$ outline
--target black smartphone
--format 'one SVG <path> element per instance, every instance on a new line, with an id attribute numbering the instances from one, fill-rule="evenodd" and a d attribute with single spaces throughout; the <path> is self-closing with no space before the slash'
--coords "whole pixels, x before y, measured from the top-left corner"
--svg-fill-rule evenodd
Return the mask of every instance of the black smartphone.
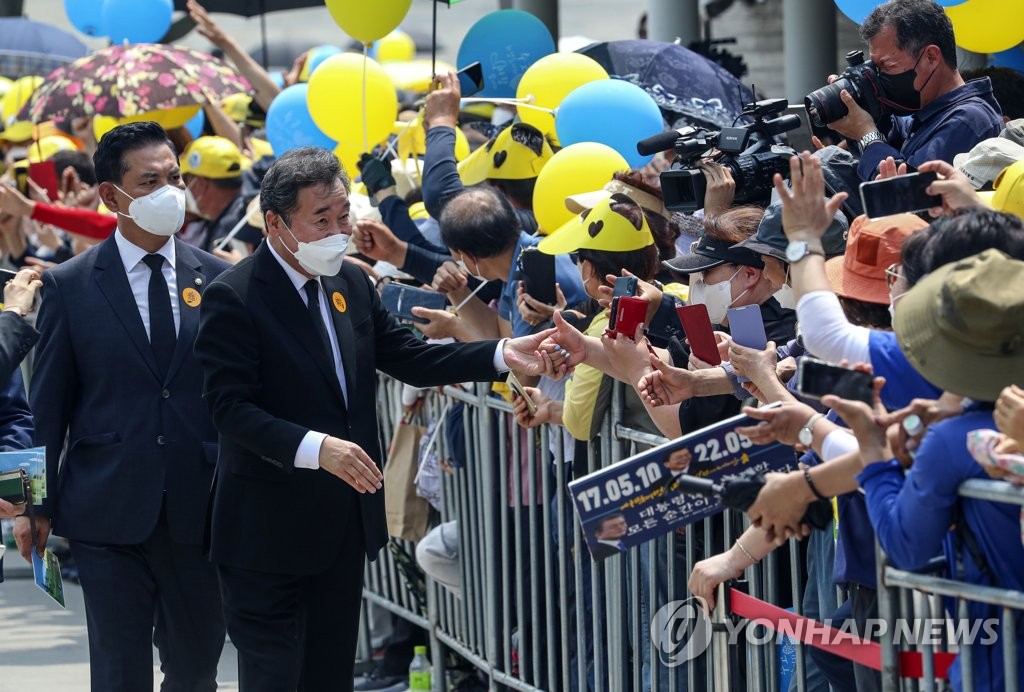
<path id="1" fill-rule="evenodd" d="M 521 251 L 518 259 L 519 269 L 526 293 L 539 302 L 549 305 L 557 304 L 555 262 L 555 256 L 541 252 L 535 247 L 528 247 Z"/>
<path id="2" fill-rule="evenodd" d="M 399 283 L 391 282 L 384 286 L 381 292 L 381 301 L 387 310 L 400 319 L 422 324 L 429 321 L 412 315 L 411 309 L 417 306 L 439 310 L 444 310 L 447 303 L 445 295 L 435 291 L 416 288 Z"/>
<path id="3" fill-rule="evenodd" d="M 457 72 L 458 77 L 460 82 L 461 96 L 464 97 L 472 96 L 482 90 L 484 86 L 482 64 L 478 61 L 471 63 Z"/>
<path id="4" fill-rule="evenodd" d="M 864 212 L 870 219 L 874 219 L 900 213 L 915 213 L 942 206 L 942 196 L 927 194 L 927 188 L 938 179 L 935 172 L 922 173 L 918 172 L 881 180 L 864 182 L 860 186 L 860 194 Z"/>
<path id="5" fill-rule="evenodd" d="M 624 296 L 636 296 L 638 288 L 638 279 L 634 276 L 627 276 L 617 278 L 614 285 L 613 297 Z"/>
<path id="6" fill-rule="evenodd" d="M 797 379 L 797 391 L 806 398 L 818 399 L 830 393 L 844 399 L 862 401 L 870 406 L 874 404 L 873 378 L 870 374 L 854 370 L 809 357 L 804 357 L 798 362 Z"/>

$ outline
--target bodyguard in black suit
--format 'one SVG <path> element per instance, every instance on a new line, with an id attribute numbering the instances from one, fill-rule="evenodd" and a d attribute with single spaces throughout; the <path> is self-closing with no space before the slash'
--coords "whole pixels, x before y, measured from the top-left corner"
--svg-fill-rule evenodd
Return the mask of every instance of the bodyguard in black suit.
<path id="1" fill-rule="evenodd" d="M 213 690 L 225 634 L 215 570 L 202 553 L 205 518 L 216 455 L 216 433 L 201 399 L 202 371 L 192 352 L 203 292 L 227 264 L 172 237 L 184 219 L 184 190 L 174 149 L 159 125 L 143 122 L 116 127 L 103 138 L 94 157 L 102 202 L 118 216 L 118 230 L 107 240 L 45 274 L 38 323 L 40 334 L 31 389 L 37 444 L 46 445 L 48 498 L 40 509 L 34 538 L 24 519 L 15 530 L 24 556 L 34 545 L 41 552 L 50 529 L 68 539 L 81 576 L 88 627 L 93 690 L 136 692 L 153 689 L 151 641 L 158 647 L 164 678 L 162 690 Z"/>
<path id="2" fill-rule="evenodd" d="M 264 178 L 260 197 L 269 240 L 212 284 L 204 297 L 196 353 L 205 370 L 205 394 L 221 437 L 211 523 L 211 555 L 220 572 L 228 631 L 239 652 L 240 690 L 325 692 L 351 689 L 365 556 L 374 559 L 387 540 L 376 414 L 376 369 L 420 387 L 460 381 L 490 381 L 509 365 L 530 374 L 543 369 L 536 350 L 547 333 L 520 340 L 429 347 L 387 314 L 366 274 L 342 260 L 351 229 L 347 179 L 334 156 L 322 148 L 293 149 L 277 161 Z"/>

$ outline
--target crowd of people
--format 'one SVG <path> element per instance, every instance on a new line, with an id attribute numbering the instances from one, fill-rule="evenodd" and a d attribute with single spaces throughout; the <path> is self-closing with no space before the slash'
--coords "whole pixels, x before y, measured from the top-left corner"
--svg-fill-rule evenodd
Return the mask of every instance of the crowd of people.
<path id="1" fill-rule="evenodd" d="M 151 641 L 159 651 L 165 689 L 213 690 L 225 632 L 238 649 L 241 690 L 384 690 L 402 680 L 423 632 L 400 627 L 375 672 L 354 677 L 364 559 L 375 559 L 387 541 L 375 371 L 408 383 L 403 402 L 411 413 L 430 386 L 493 381 L 492 396 L 507 398 L 521 429 L 548 427 L 550 465 L 563 460 L 569 480 L 585 475 L 618 381 L 625 386 L 623 425 L 674 439 L 744 412 L 757 422 L 737 431 L 756 442 L 791 445 L 800 468 L 769 475 L 747 514 L 752 523 L 726 552 L 698 561 L 685 585 L 713 608 L 716 589 L 790 540 L 806 540 L 807 579 L 799 585 L 803 614 L 835 623 L 878 618 L 875 539 L 895 567 L 934 570 L 969 584 L 1024 591 L 1024 516 L 1016 506 L 957 496 L 962 481 L 993 476 L 1024 485 L 1024 77 L 999 71 L 967 80 L 958 69 L 952 24 L 932 0 L 890 0 L 871 12 L 861 29 L 887 99 L 883 121 L 843 90 L 847 115 L 829 124 L 835 144 L 793 155 L 760 204 L 737 204 L 734 172 L 710 156 L 699 164 L 709 183 L 702 209 L 690 215 L 666 208 L 658 174 L 673 160 L 669 150 L 645 168 L 618 171 L 602 188 L 564 200 L 575 217 L 559 229 L 540 229 L 532 208 L 540 171 L 559 148 L 550 137 L 498 104 L 486 128 L 470 127 L 456 74 L 437 75 L 418 115 L 426 138 L 415 173 L 381 146 L 347 172 L 332 152 L 312 146 L 274 153 L 261 135 L 265 113 L 281 88 L 195 1 L 188 0 L 192 19 L 254 89 L 205 108 L 207 130 L 197 137 L 144 120 L 99 133 L 87 117 L 56 123 L 8 122 L 0 134 L 5 168 L 0 186 L 0 252 L 11 271 L 0 315 L 0 443 L 7 449 L 46 447 L 48 497 L 32 509 L 0 500 L 0 517 L 11 519 L 21 555 L 44 551 L 52 532 L 66 540 L 86 602 L 93 689 L 152 689 Z M 931 209 L 868 219 L 844 179 L 887 180 L 913 172 L 936 173 Z M 793 375 L 808 357 L 872 373 L 875 402 L 800 395 Z M 457 515 L 424 535 L 415 554 L 423 571 L 459 595 L 459 524 L 477 518 Z M 808 690 L 881 690 L 878 671 L 810 647 Z M 996 643 L 974 645 L 971 686 L 978 691 L 1007 688 L 1005 654 L 1024 655 L 1024 622 L 1019 616 Z M 696 357 L 675 308 L 703 304 L 715 329 L 719 366 Z M 379 297 L 394 282 L 442 294 L 451 308 L 413 307 L 403 325 Z M 632 335 L 609 329 L 615 286 L 629 277 L 647 312 Z M 729 309 L 757 305 L 768 342 L 764 350 L 740 346 L 730 336 Z M 52 160 L 59 181 L 55 200 L 26 173 L 31 164 Z M 816 500 L 835 500 L 830 528 L 813 532 L 803 517 Z M 550 297 L 530 295 L 535 265 L 550 266 Z M 604 521 L 598 541 L 614 556 L 623 527 Z M 505 569 L 527 570 L 517 546 L 500 546 Z M 638 588 L 650 614 L 665 595 L 646 580 Z M 1004 611 L 973 603 L 968 618 L 1004 617 Z M 455 147 L 462 131 L 475 150 L 458 162 Z M 948 674 L 955 690 L 968 684 L 958 660 Z M 542 559 L 571 562 L 571 541 Z M 445 430 L 453 454 L 463 454 L 459 430 Z M 522 504 L 554 502 L 564 486 Z M 300 81 L 304 55 L 281 82 Z M 584 641 L 571 643 L 575 657 L 593 655 Z M 647 685 L 654 665 L 638 646 Z M 518 391 L 502 382 L 509 370 L 523 384 Z M 544 636 L 531 627 L 518 638 Z"/>

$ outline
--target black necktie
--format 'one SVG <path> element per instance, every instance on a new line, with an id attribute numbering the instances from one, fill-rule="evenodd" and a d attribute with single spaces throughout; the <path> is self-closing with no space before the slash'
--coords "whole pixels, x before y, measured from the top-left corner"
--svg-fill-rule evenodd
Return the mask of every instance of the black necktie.
<path id="1" fill-rule="evenodd" d="M 307 308 L 315 329 L 319 336 L 329 362 L 333 365 L 335 363 L 333 352 L 327 330 L 323 320 L 320 308 L 320 298 L 319 285 L 317 281 L 311 279 L 303 286 L 307 296 Z"/>
<path id="2" fill-rule="evenodd" d="M 148 292 L 150 330 L 150 341 L 159 371 L 163 374 L 167 373 L 176 342 L 176 334 L 168 287 L 161 269 L 166 258 L 158 254 L 147 254 L 142 260 L 151 270 Z"/>

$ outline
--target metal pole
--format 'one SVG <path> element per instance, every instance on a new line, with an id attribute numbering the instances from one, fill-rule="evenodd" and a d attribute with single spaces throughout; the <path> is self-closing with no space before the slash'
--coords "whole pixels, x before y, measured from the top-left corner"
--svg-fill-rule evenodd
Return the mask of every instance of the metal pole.
<path id="1" fill-rule="evenodd" d="M 836 55 L 837 49 L 835 5 L 829 2 L 807 2 L 803 0 L 783 0 L 783 33 L 785 88 L 786 97 L 791 105 L 800 105 L 807 94 L 825 84 L 828 75 L 836 72 Z"/>
<path id="2" fill-rule="evenodd" d="M 262 53 L 262 67 L 267 71 L 269 63 L 268 48 L 266 22 L 266 17 L 265 0 L 260 0 L 260 19 L 261 31 Z"/>
<path id="3" fill-rule="evenodd" d="M 559 15 L 558 0 L 512 0 L 511 4 L 513 8 L 529 12 L 544 22 L 551 33 L 557 47 L 558 44 L 559 32 Z"/>
<path id="4" fill-rule="evenodd" d="M 672 42 L 678 39 L 684 46 L 701 39 L 700 4 L 698 0 L 648 0 L 647 4 L 648 10 L 648 37 L 653 40 Z"/>

